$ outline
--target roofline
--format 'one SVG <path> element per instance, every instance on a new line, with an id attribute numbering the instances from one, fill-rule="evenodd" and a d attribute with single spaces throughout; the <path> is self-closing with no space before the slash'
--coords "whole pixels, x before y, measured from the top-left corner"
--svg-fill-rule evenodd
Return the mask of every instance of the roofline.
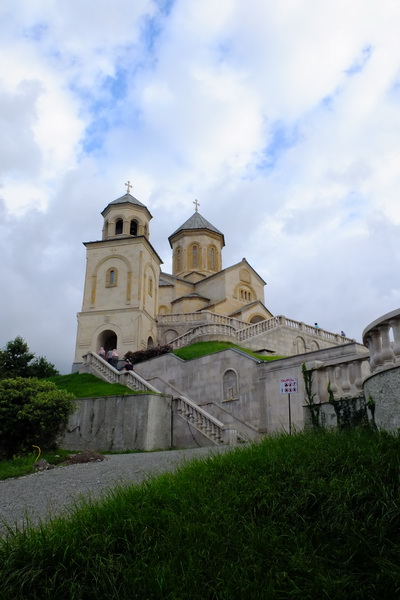
<path id="1" fill-rule="evenodd" d="M 127 236 L 115 238 L 110 238 L 106 240 L 100 240 L 85 242 L 82 243 L 86 248 L 90 245 L 101 244 L 105 244 L 116 243 L 129 240 L 133 240 L 140 239 L 146 243 L 151 249 L 160 261 L 160 264 L 164 264 L 160 256 L 146 237 L 142 235 L 138 236 Z"/>

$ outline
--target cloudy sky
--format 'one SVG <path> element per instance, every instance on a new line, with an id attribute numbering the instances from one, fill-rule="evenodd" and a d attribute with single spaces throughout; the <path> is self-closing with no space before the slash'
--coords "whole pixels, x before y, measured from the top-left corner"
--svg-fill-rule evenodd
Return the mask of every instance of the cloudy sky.
<path id="1" fill-rule="evenodd" d="M 124 182 L 133 182 L 132 193 L 153 213 L 149 237 L 169 272 L 172 264 L 167 237 L 194 212 L 193 199 L 200 200 L 200 213 L 225 234 L 224 267 L 246 258 L 267 282 L 265 303 L 275 316 L 280 314 L 337 332 L 342 330 L 359 341 L 367 323 L 400 306 L 400 3 L 396 0 L 200 0 L 2 0 L 0 7 L 0 263 L 1 282 L 0 348 L 20 334 L 37 355 L 44 355 L 64 373 L 69 372 L 74 356 L 77 312 L 81 309 L 85 264 L 84 241 L 101 239 L 102 208 L 125 192 Z"/>

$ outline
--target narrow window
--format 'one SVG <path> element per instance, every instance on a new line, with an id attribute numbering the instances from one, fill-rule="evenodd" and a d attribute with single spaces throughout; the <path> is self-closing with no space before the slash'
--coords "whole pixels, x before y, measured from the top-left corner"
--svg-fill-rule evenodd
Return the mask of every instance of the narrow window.
<path id="1" fill-rule="evenodd" d="M 177 271 L 178 273 L 181 269 L 181 248 L 179 248 L 177 249 L 176 258 L 176 265 Z"/>
<path id="2" fill-rule="evenodd" d="M 117 235 L 122 234 L 123 230 L 123 221 L 122 219 L 118 219 L 116 222 L 115 229 L 115 234 Z"/>
<path id="3" fill-rule="evenodd" d="M 193 268 L 197 268 L 198 264 L 198 249 L 196 245 L 195 244 L 192 248 L 192 264 Z"/>
<path id="4" fill-rule="evenodd" d="M 137 236 L 138 226 L 138 224 L 136 220 L 132 220 L 130 223 L 130 235 Z"/>
<path id="5" fill-rule="evenodd" d="M 214 248 L 211 248 L 210 251 L 210 270 L 215 270 L 215 252 Z"/>
<path id="6" fill-rule="evenodd" d="M 109 277 L 109 281 L 110 285 L 114 285 L 115 283 L 115 272 L 114 270 L 110 270 Z"/>
<path id="7" fill-rule="evenodd" d="M 153 281 L 151 277 L 150 277 L 148 281 L 148 292 L 151 297 L 153 294 Z"/>
<path id="8" fill-rule="evenodd" d="M 118 273 L 117 269 L 113 268 L 109 268 L 106 274 L 106 287 L 116 287 L 118 282 Z"/>

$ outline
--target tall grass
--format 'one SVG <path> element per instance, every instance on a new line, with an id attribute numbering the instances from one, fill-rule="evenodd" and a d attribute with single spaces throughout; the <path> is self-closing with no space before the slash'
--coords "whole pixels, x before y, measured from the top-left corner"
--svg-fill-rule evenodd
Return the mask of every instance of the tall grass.
<path id="1" fill-rule="evenodd" d="M 240 599 L 371 599 L 398 598 L 400 593 L 400 498 L 399 494 L 400 438 L 382 433 L 353 432 L 346 434 L 322 433 L 268 438 L 263 443 L 186 465 L 175 474 L 165 474 L 139 486 L 115 490 L 110 497 L 96 504 L 86 503 L 67 519 L 59 519 L 36 530 L 26 530 L 0 544 L 0 598 L 25 600 L 68 599 L 74 600 L 111 599 L 225 600 Z"/>

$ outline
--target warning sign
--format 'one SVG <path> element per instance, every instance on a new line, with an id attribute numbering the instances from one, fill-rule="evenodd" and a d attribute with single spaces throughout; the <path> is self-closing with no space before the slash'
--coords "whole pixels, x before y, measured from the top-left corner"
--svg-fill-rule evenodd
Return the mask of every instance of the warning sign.
<path id="1" fill-rule="evenodd" d="M 280 379 L 280 393 L 282 394 L 297 393 L 298 382 L 297 378 L 288 378 L 284 379 Z"/>

